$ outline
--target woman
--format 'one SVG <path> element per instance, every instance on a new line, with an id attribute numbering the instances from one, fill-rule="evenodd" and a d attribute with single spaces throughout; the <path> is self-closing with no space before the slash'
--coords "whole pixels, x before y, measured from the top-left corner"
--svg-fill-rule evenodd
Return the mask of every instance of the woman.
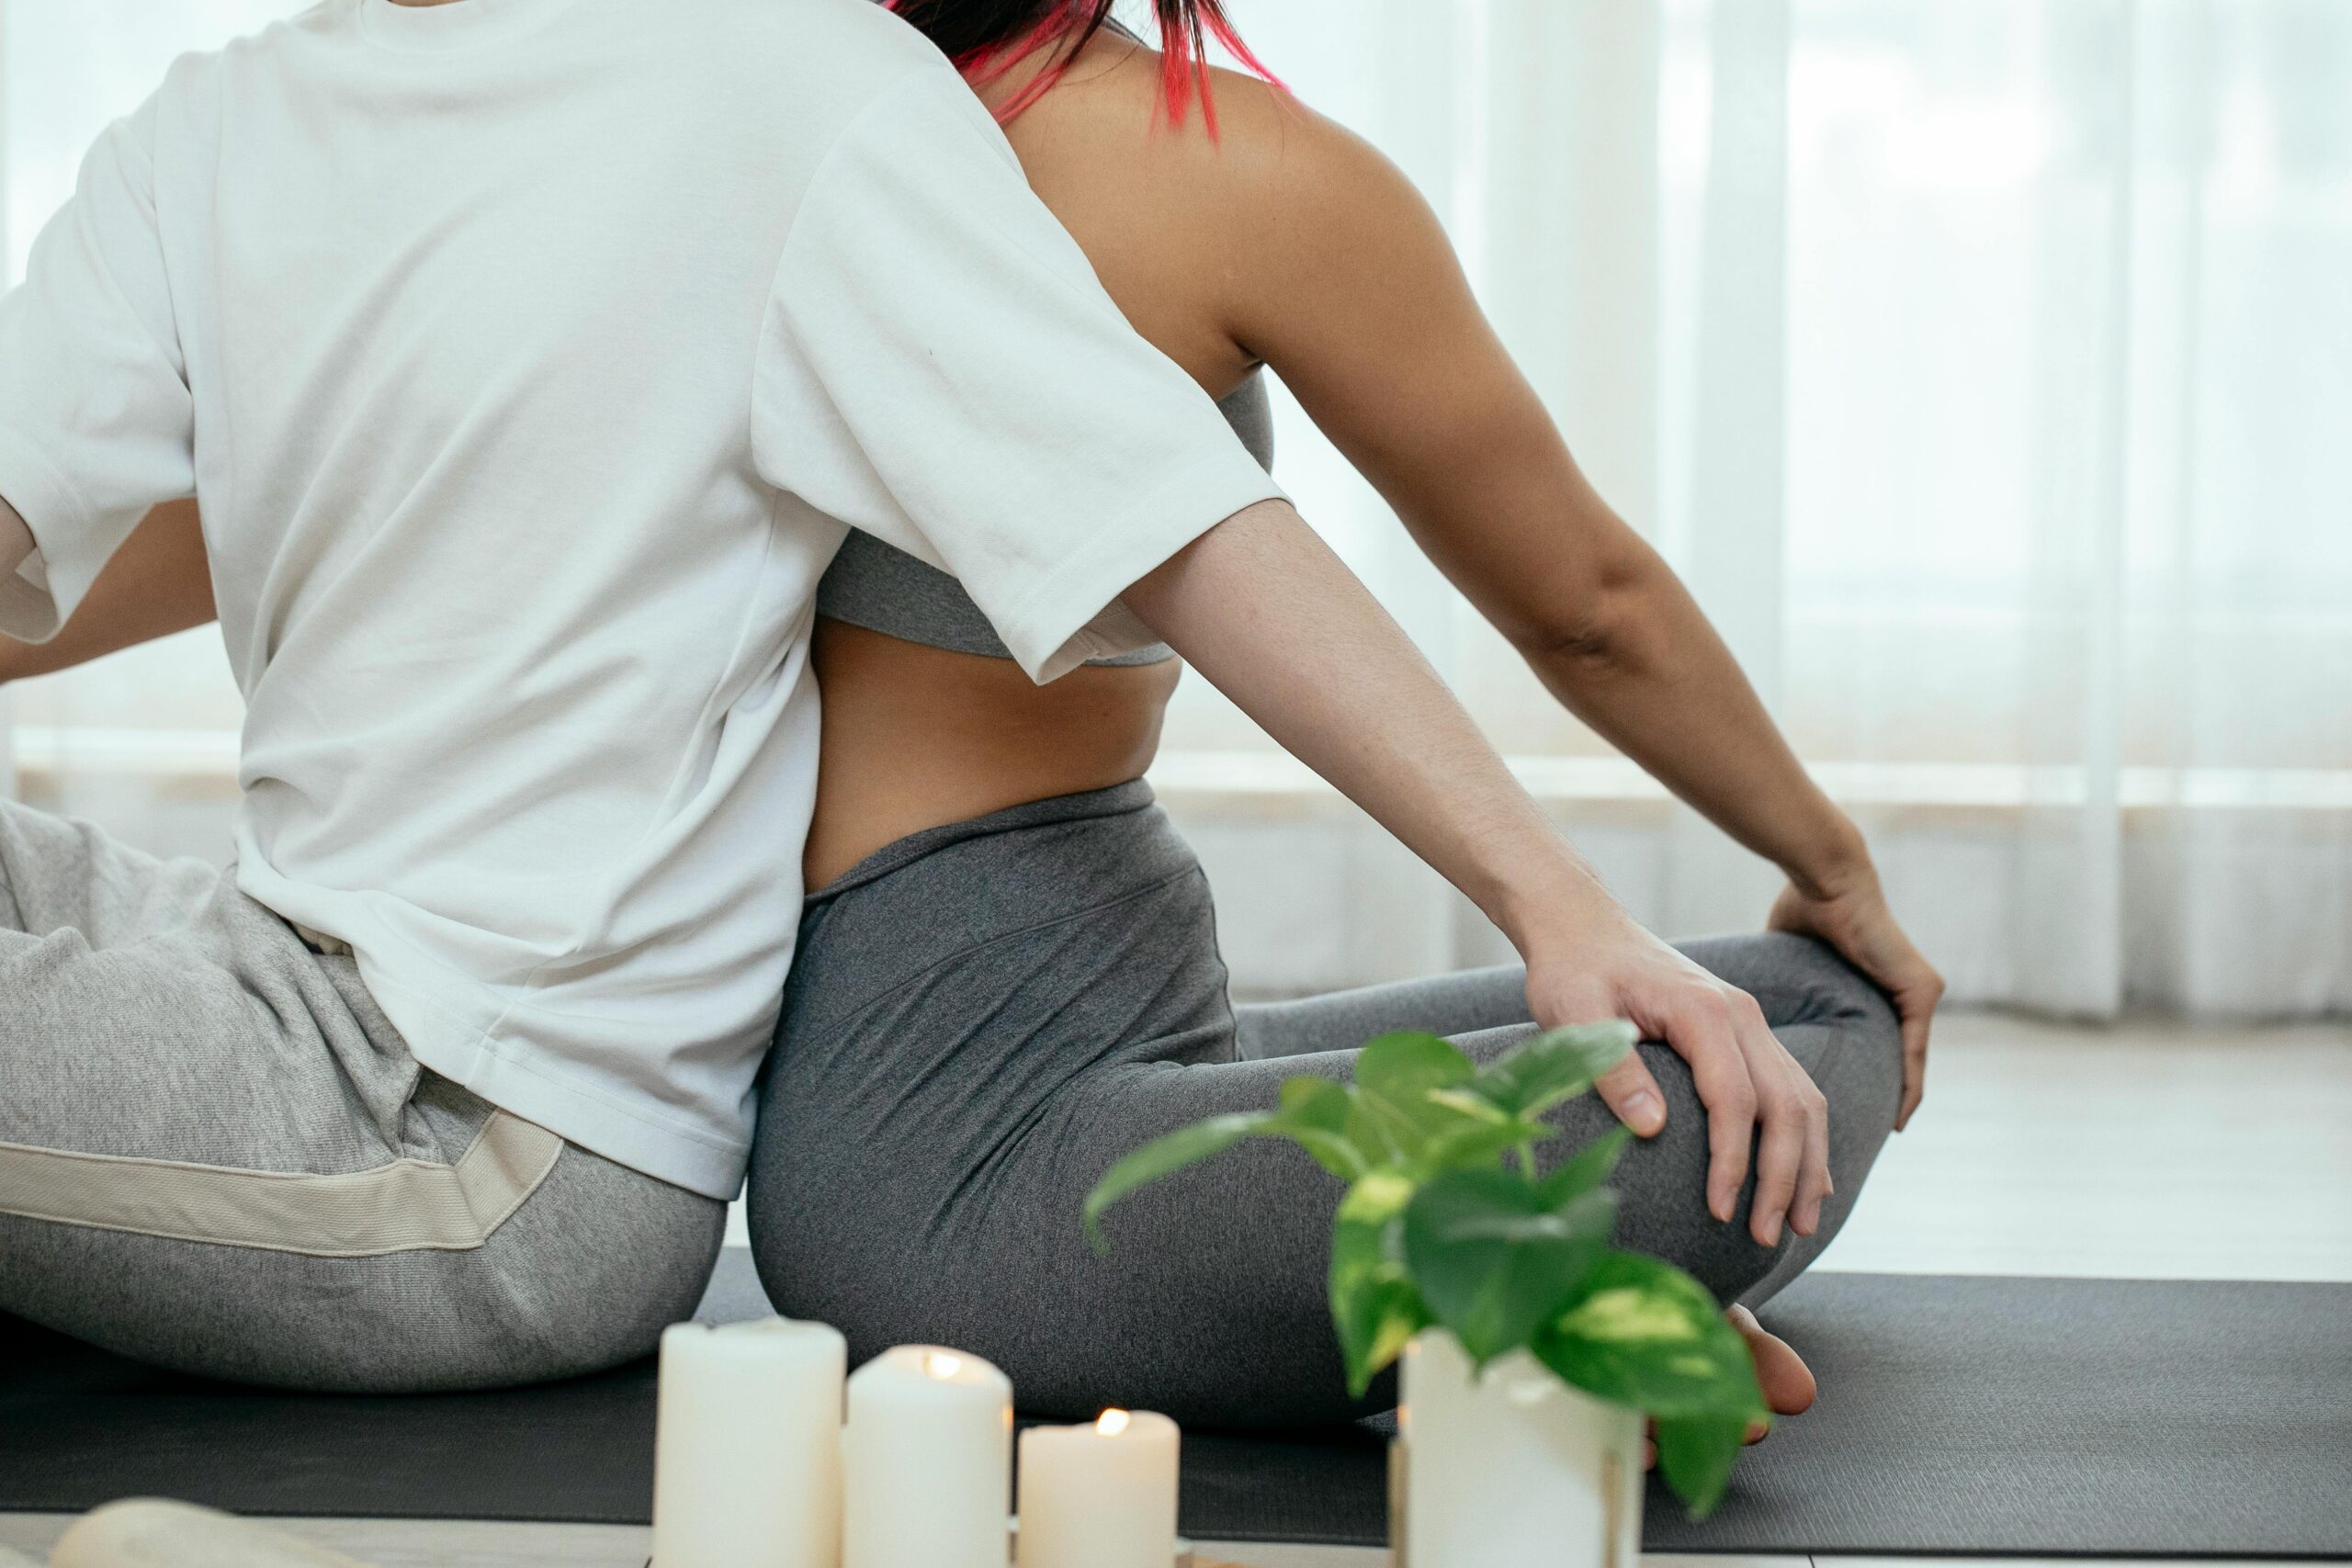
<path id="1" fill-rule="evenodd" d="M 1112 1217 L 1113 1259 L 1089 1253 L 1076 1224 L 1081 1196 L 1118 1155 L 1202 1116 L 1271 1106 L 1283 1076 L 1350 1071 L 1349 1047 L 1391 1028 L 1433 1029 L 1489 1057 L 1528 1031 L 1527 976 L 1510 968 L 1260 1009 L 1230 1007 L 1200 869 L 1141 784 L 1178 671 L 1169 658 L 1132 657 L 1031 686 L 952 581 L 857 535 L 826 580 L 815 655 L 826 698 L 819 810 L 805 855 L 809 898 L 763 1100 L 750 1192 L 754 1250 L 778 1308 L 842 1326 L 857 1357 L 906 1339 L 955 1343 L 999 1361 L 1036 1411 L 1086 1414 L 1114 1401 L 1225 1425 L 1306 1425 L 1351 1416 L 1322 1298 L 1330 1183 L 1292 1150 L 1254 1145 L 1137 1196 Z M 1888 1130 L 1913 1109 L 1938 981 L 1890 918 L 1860 833 L 1815 789 L 1673 574 L 1595 496 L 1480 315 L 1441 231 L 1410 186 L 1371 149 L 1261 80 L 1192 65 L 1200 33 L 1221 26 L 1212 0 L 1159 0 L 1164 50 L 1102 28 L 1097 0 L 907 0 L 899 9 L 968 67 L 1040 195 L 1069 229 L 1131 321 L 1263 442 L 1261 367 L 1271 367 L 1403 516 L 1416 538 L 1573 711 L 1790 877 L 1766 935 L 1686 947 L 1714 976 L 1677 1016 L 1634 1020 L 1713 1068 L 1657 1044 L 1556 1117 L 1570 1149 L 1619 1117 L 1648 1137 L 1623 1165 L 1625 1239 L 1690 1268 L 1725 1300 L 1768 1296 L 1826 1246 Z M 193 509 L 164 508 L 123 553 L 76 626 L 4 672 L 51 668 L 205 618 Z M 1783 1409 L 1810 1397 L 1803 1367 L 1745 1319 Z M 1596 992 L 1584 1016 L 1623 1010 Z"/>
<path id="2" fill-rule="evenodd" d="M 1321 1293 L 1331 1184 L 1295 1150 L 1251 1145 L 1131 1201 L 1112 1217 L 1113 1259 L 1090 1257 L 1075 1223 L 1080 1198 L 1112 1160 L 1148 1139 L 1208 1115 L 1270 1107 L 1284 1075 L 1349 1071 L 1349 1047 L 1392 1028 L 1433 1029 L 1490 1055 L 1527 1030 L 1524 975 L 1506 969 L 1273 1007 L 1230 1009 L 1200 870 L 1141 784 L 1178 671 L 1169 659 L 1085 670 L 1041 690 L 1020 676 L 951 581 L 861 536 L 845 547 L 821 590 L 815 657 L 826 699 L 819 810 L 805 860 L 810 899 L 763 1099 L 750 1212 L 762 1273 L 781 1310 L 843 1325 L 857 1353 L 922 1337 L 968 1347 L 1001 1362 L 1033 1408 L 1083 1414 L 1114 1400 L 1224 1424 L 1301 1425 L 1349 1416 Z M 1849 1201 L 1886 1131 L 1917 1101 L 1917 1059 L 1940 985 L 1889 916 L 1859 833 L 1812 785 L 1673 574 L 1595 496 L 1477 310 L 1444 236 L 1411 186 L 1372 149 L 1261 79 L 1198 66 L 1201 34 L 1230 36 L 1214 0 L 1160 0 L 1161 51 L 1105 27 L 1096 0 L 901 0 L 897 8 L 954 56 L 1002 122 L 1028 175 L 1139 332 L 1193 376 L 1263 452 L 1262 367 L 1271 367 L 1404 519 L 1419 542 L 1575 712 L 1792 878 L 1766 936 L 1685 949 L 1755 1001 L 1829 1099 L 1829 1168 Z M 1746 1231 L 1727 1219 L 1738 1195 L 1707 1148 L 1708 1109 L 1684 1064 L 1655 1045 L 1645 1052 L 1668 1102 L 1664 1131 L 1624 1163 L 1627 1237 L 1690 1267 L 1724 1298 L 1767 1296 L 1826 1246 L 1843 1207 L 1798 1206 L 1786 1247 L 1769 1198 Z M 1801 1407 L 1811 1382 L 1783 1351 L 1759 1340 L 1776 1395 Z M 1610 1111 L 1587 1100 L 1561 1112 L 1571 1146 L 1606 1127 Z M 1611 1103 L 1639 1132 L 1657 1126 L 1634 1079 L 1616 1080 Z M 1856 965 L 1895 993 L 1898 1021 Z"/>

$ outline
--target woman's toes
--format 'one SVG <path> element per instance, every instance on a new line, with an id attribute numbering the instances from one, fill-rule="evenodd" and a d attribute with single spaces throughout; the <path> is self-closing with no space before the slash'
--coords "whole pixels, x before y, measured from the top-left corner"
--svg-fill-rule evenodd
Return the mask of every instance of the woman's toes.
<path id="1" fill-rule="evenodd" d="M 1809 1408 L 1817 1395 L 1817 1382 L 1801 1357 L 1785 1342 L 1763 1328 L 1748 1309 L 1736 1305 L 1727 1310 L 1726 1316 L 1747 1342 L 1754 1360 L 1759 1384 L 1770 1408 L 1778 1416 L 1798 1415 Z M 1753 1442 L 1760 1433 L 1747 1438 Z"/>

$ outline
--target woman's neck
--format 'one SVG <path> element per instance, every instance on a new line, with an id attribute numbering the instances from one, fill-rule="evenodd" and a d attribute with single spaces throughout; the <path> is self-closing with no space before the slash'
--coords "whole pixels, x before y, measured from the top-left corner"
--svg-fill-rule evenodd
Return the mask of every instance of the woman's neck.
<path id="1" fill-rule="evenodd" d="M 1064 62 L 1069 46 L 1067 37 L 1046 41 L 985 81 L 975 83 L 975 91 L 992 113 L 1001 113 L 1005 106 L 1020 100 L 1039 78 Z M 1067 63 L 1067 73 L 1083 75 L 1112 66 L 1145 47 L 1125 32 L 1107 27 L 1098 31 Z"/>

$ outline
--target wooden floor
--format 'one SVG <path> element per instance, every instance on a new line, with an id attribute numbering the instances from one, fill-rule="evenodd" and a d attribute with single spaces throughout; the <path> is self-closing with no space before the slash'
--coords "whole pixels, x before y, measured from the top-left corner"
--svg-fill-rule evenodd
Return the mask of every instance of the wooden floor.
<path id="1" fill-rule="evenodd" d="M 1909 1130 L 1890 1141 L 1849 1223 L 1817 1267 L 1851 1271 L 2323 1280 L 2352 1280 L 2352 1025 L 2222 1031 L 2143 1024 L 2093 1032 L 1980 1015 L 1939 1023 L 1931 1057 L 1928 1101 Z"/>
<path id="2" fill-rule="evenodd" d="M 2150 1024 L 2087 1031 L 1981 1015 L 1951 1018 L 1939 1026 L 1928 1104 L 1910 1131 L 1891 1142 L 1853 1218 L 1819 1268 L 1877 1271 L 2352 1280 L 2352 1026 L 2215 1030 Z M 599 1527 L 315 1520 L 288 1527 L 380 1568 L 644 1568 L 647 1531 Z M 1385 1551 L 1219 1545 L 1202 1559 L 1248 1568 L 1388 1568 Z M 67 1521 L 44 1516 L 0 1516 L 0 1546 L 43 1555 Z M 1646 1568 L 1809 1568 L 1808 1558 L 1650 1557 Z M 1924 1568 L 1936 1559 L 1838 1558 L 1835 1568 Z"/>

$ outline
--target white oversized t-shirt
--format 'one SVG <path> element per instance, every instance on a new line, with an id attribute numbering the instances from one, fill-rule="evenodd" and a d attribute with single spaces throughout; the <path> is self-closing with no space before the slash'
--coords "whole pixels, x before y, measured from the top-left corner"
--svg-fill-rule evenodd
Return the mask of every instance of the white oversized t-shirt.
<path id="1" fill-rule="evenodd" d="M 200 500 L 223 636 L 247 702 L 235 850 L 240 886 L 285 919 L 351 944 L 370 990 L 425 1066 L 594 1151 L 714 1197 L 737 1190 L 747 1146 L 752 1076 L 772 1032 L 800 902 L 799 859 L 816 778 L 817 694 L 805 660 L 815 581 L 850 525 L 955 572 L 1036 678 L 1150 640 L 1114 601 L 1126 586 L 1220 520 L 1275 492 L 1195 384 L 1131 332 L 964 83 L 921 36 L 866 0 L 329 0 L 293 21 L 175 67 L 152 101 L 106 133 L 0 311 L 0 491 L 28 521 L 38 553 L 0 588 L 0 631 L 51 634 L 150 505 L 191 492 Z"/>

